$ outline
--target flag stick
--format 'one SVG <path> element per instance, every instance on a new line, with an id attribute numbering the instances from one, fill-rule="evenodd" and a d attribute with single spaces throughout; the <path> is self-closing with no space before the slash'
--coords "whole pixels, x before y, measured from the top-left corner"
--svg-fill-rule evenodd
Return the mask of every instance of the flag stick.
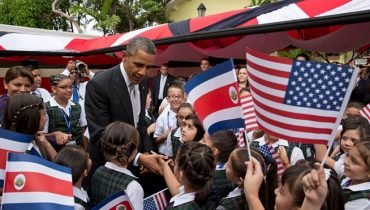
<path id="1" fill-rule="evenodd" d="M 320 165 L 320 168 L 324 168 L 323 167 L 328 157 L 330 151 L 334 142 L 335 141 L 330 141 L 329 147 L 328 148 L 324 156 L 323 160 Z"/>
<path id="2" fill-rule="evenodd" d="M 250 145 L 249 145 L 251 141 L 250 142 L 247 134 L 247 129 L 244 129 L 244 131 L 246 142 L 248 153 L 249 159 L 251 162 L 252 158 L 250 149 Z"/>

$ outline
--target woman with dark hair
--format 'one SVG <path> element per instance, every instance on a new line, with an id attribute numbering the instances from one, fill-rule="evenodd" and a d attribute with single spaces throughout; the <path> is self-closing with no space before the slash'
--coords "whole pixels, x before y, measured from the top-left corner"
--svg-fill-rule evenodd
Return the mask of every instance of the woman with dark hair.
<path id="1" fill-rule="evenodd" d="M 32 84 L 33 85 L 34 81 L 33 77 L 29 70 L 25 67 L 21 66 L 16 66 L 9 68 L 6 73 L 4 79 L 4 87 L 7 91 L 7 93 L 1 96 L 0 99 L 0 125 L 3 121 L 4 109 L 6 104 L 10 97 L 18 93 L 30 93 L 31 89 Z"/>

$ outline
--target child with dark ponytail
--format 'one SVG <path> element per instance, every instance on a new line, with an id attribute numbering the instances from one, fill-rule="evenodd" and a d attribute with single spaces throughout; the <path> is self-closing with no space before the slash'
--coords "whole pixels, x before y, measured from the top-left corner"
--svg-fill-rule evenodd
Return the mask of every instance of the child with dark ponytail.
<path id="1" fill-rule="evenodd" d="M 98 168 L 93 175 L 91 188 L 92 194 L 92 201 L 95 206 L 98 203 L 111 195 L 120 191 L 125 191 L 135 210 L 136 209 L 143 209 L 143 203 L 144 191 L 140 184 L 135 180 L 136 178 L 127 168 L 128 164 L 132 162 L 137 152 L 137 148 L 139 143 L 139 134 L 133 126 L 126 123 L 117 121 L 110 124 L 105 128 L 101 138 L 101 145 L 106 161 L 107 161 L 105 165 Z"/>
<path id="2" fill-rule="evenodd" d="M 197 142 L 190 142 L 182 144 L 178 152 L 175 161 L 174 173 L 166 161 L 160 160 L 166 182 L 172 195 L 174 195 L 170 201 L 166 209 L 168 210 L 173 209 L 179 210 L 184 209 L 191 209 L 193 210 L 202 209 L 201 206 L 205 205 L 205 201 L 206 201 L 210 191 L 212 178 L 214 174 L 215 167 L 214 158 L 211 149 L 204 145 Z"/>

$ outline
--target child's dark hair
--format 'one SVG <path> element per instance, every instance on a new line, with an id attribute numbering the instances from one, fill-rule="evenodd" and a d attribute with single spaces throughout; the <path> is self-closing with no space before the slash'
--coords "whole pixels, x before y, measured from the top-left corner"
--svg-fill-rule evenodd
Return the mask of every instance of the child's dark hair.
<path id="1" fill-rule="evenodd" d="M 348 117 L 344 120 L 343 121 L 343 128 L 341 132 L 341 136 L 348 130 L 353 130 L 351 129 L 358 130 L 360 136 L 360 140 L 364 139 L 369 136 L 370 136 L 370 128 L 368 120 L 362 116 L 358 115 L 353 115 Z"/>
<path id="2" fill-rule="evenodd" d="M 221 162 L 227 162 L 231 152 L 238 146 L 238 142 L 236 137 L 234 133 L 230 130 L 222 130 L 214 133 L 213 134 L 210 138 L 212 142 L 213 147 L 218 148 L 216 149 L 220 152 L 219 153 L 218 157 L 216 157 L 216 161 Z"/>
<path id="3" fill-rule="evenodd" d="M 370 169 L 370 141 L 365 141 L 354 145 L 357 149 L 361 157 L 364 161 L 368 168 L 369 171 Z"/>
<path id="4" fill-rule="evenodd" d="M 63 74 L 54 74 L 56 75 L 51 75 L 49 79 L 50 85 L 52 86 L 56 86 L 60 83 L 59 82 L 65 79 L 69 79 L 69 77 Z"/>
<path id="5" fill-rule="evenodd" d="M 60 165 L 62 165 L 71 168 L 72 174 L 72 179 L 74 185 L 77 181 L 78 181 L 82 174 L 85 170 L 88 170 L 88 160 L 89 158 L 87 153 L 81 146 L 75 145 L 67 145 L 60 150 L 55 157 L 53 161 L 54 162 Z"/>
<path id="6" fill-rule="evenodd" d="M 40 121 L 40 110 L 44 108 L 44 104 L 41 98 L 35 96 L 28 93 L 18 93 L 10 98 L 5 108 L 4 113 L 4 118 L 1 127 L 5 129 L 14 131 L 20 133 L 34 135 L 39 131 Z"/>
<path id="7" fill-rule="evenodd" d="M 138 146 L 139 140 L 139 134 L 137 130 L 131 125 L 124 122 L 115 121 L 109 124 L 104 130 L 101 139 L 101 144 L 104 156 L 107 161 L 111 160 L 116 159 L 123 165 L 129 164 L 129 158 L 135 151 Z"/>
<path id="8" fill-rule="evenodd" d="M 195 201 L 200 204 L 204 203 L 210 191 L 211 187 L 211 181 L 214 175 L 215 171 L 215 163 L 213 155 L 211 149 L 205 145 L 201 144 L 198 142 L 187 142 L 182 145 L 179 150 L 176 157 L 176 163 L 179 171 L 183 171 L 186 180 L 190 183 L 192 188 L 197 191 Z"/>
<path id="9" fill-rule="evenodd" d="M 295 206 L 301 207 L 305 198 L 305 194 L 303 188 L 302 179 L 306 174 L 311 173 L 312 167 L 303 164 L 301 165 L 292 166 L 285 170 L 283 174 L 281 182 L 283 186 L 287 184 L 289 191 L 292 196 L 292 201 Z M 344 210 L 344 201 L 343 196 L 339 182 L 337 177 L 331 173 L 327 179 L 328 189 L 328 193 L 326 199 L 321 208 L 321 210 Z"/>
<path id="10" fill-rule="evenodd" d="M 170 89 L 174 88 L 179 89 L 183 92 L 181 93 L 184 94 L 184 88 L 185 82 L 178 80 L 174 80 L 174 82 L 173 80 L 167 90 L 167 94 L 169 94 Z"/>
<path id="11" fill-rule="evenodd" d="M 192 121 L 194 126 L 197 128 L 197 132 L 195 136 L 193 141 L 199 141 L 204 137 L 205 131 L 202 124 L 201 123 L 196 115 L 197 114 L 190 114 L 184 118 L 186 119 L 184 120 L 190 120 Z"/>
<path id="12" fill-rule="evenodd" d="M 264 155 L 257 150 L 251 148 L 251 156 L 255 158 L 261 165 L 262 170 L 266 178 L 266 182 L 262 182 L 261 186 L 259 190 L 259 197 L 265 208 L 266 209 L 273 209 L 275 202 L 275 197 L 274 190 L 277 185 L 277 171 L 276 164 L 272 163 L 268 167 L 268 163 Z M 231 153 L 230 158 L 232 168 L 231 168 L 233 172 L 236 176 L 244 179 L 246 173 L 246 169 L 245 162 L 250 160 L 249 157 L 248 150 L 245 146 L 241 148 L 237 148 Z"/>
<path id="13" fill-rule="evenodd" d="M 27 67 L 21 66 L 15 66 L 10 68 L 6 71 L 6 73 L 4 79 L 4 80 L 6 84 L 15 79 L 19 77 L 23 77 L 28 78 L 32 86 L 33 82 L 34 84 L 34 79 L 32 74 Z"/>

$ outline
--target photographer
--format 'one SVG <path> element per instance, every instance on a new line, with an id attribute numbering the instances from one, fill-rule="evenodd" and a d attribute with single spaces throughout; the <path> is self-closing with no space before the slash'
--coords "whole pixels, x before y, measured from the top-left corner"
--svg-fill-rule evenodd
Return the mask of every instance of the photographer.
<path id="1" fill-rule="evenodd" d="M 354 64 L 360 69 L 359 73 L 359 77 L 355 87 L 351 95 L 351 97 L 350 101 L 353 101 L 360 102 L 366 105 L 366 104 L 370 103 L 370 66 L 369 62 L 370 60 L 370 56 L 365 56 L 364 58 L 360 59 L 355 59 Z"/>
<path id="2" fill-rule="evenodd" d="M 76 61 L 70 60 L 67 65 L 65 70 L 61 73 L 67 76 L 71 79 L 73 87 L 71 100 L 75 103 L 79 103 L 81 107 L 81 112 L 85 112 L 85 100 L 86 86 L 88 82 L 89 81 L 83 81 L 84 76 L 88 76 L 90 80 L 91 79 L 96 75 L 92 72 L 88 70 L 88 65 L 85 63 L 81 61 L 77 60 Z M 87 148 L 87 144 L 89 137 L 88 129 L 86 129 L 83 139 L 83 145 L 86 150 Z M 85 116 L 85 114 L 82 115 Z"/>

